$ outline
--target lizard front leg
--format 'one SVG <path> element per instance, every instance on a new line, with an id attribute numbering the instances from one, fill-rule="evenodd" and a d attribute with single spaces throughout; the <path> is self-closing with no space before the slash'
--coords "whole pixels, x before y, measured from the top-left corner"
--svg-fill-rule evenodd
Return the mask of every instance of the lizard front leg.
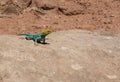
<path id="1" fill-rule="evenodd" d="M 40 38 L 42 37 L 37 37 L 39 38 L 35 38 L 34 43 L 36 45 L 38 45 L 38 40 L 42 39 Z"/>
<path id="2" fill-rule="evenodd" d="M 45 38 L 42 39 L 43 43 L 44 45 L 45 43 Z"/>

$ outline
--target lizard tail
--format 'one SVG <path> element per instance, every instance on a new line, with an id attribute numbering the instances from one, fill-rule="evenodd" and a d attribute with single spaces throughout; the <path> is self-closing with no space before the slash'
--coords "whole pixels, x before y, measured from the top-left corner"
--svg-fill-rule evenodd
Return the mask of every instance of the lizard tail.
<path id="1" fill-rule="evenodd" d="M 19 36 L 25 36 L 30 34 L 16 34 Z"/>

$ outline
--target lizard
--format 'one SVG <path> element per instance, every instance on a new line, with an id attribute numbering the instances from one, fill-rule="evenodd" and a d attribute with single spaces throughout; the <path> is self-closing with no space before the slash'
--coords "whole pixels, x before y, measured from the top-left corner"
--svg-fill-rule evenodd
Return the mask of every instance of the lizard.
<path id="1" fill-rule="evenodd" d="M 45 40 L 46 36 L 52 32 L 52 31 L 48 29 L 44 29 L 46 30 L 42 30 L 40 33 L 32 34 L 18 34 L 16 35 L 23 36 L 27 39 L 25 40 L 33 40 L 35 44 L 40 43 L 42 42 L 40 41 L 44 41 L 41 43 L 45 44 Z"/>

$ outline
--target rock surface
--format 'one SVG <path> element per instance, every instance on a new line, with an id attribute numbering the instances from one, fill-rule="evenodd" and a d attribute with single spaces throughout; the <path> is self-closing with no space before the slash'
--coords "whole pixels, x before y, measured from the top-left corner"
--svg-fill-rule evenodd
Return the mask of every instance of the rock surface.
<path id="1" fill-rule="evenodd" d="M 37 46 L 34 45 L 33 41 L 26 40 L 14 35 L 0 35 L 0 82 L 81 82 L 120 82 L 120 35 L 109 36 L 101 35 L 97 32 L 93 32 L 77 30 L 68 30 L 70 31 L 65 31 L 55 32 L 49 35 L 47 41 L 49 44 L 44 45 L 40 44 Z"/>
<path id="2" fill-rule="evenodd" d="M 0 34 L 14 34 L 24 32 L 24 33 L 28 32 L 32 33 L 37 32 L 42 29 L 47 28 L 53 29 L 55 31 L 59 30 L 76 29 L 95 30 L 102 30 L 119 33 L 120 31 L 120 7 L 120 1 L 118 0 L 75 0 L 0 0 Z"/>

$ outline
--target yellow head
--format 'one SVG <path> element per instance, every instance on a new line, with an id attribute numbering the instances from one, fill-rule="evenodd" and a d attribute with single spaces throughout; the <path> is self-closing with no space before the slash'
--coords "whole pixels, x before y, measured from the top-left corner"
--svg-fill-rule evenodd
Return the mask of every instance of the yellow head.
<path id="1" fill-rule="evenodd" d="M 40 34 L 48 35 L 48 34 L 52 33 L 52 30 L 49 29 L 45 29 L 41 31 Z"/>

